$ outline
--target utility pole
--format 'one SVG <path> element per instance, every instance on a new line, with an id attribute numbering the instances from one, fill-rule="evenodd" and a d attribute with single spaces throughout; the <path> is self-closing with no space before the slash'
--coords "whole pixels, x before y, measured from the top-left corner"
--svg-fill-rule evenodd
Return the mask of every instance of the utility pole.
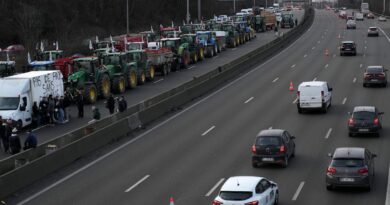
<path id="1" fill-rule="evenodd" d="M 187 8 L 186 21 L 188 25 L 190 21 L 189 5 L 189 0 L 187 0 Z"/>
<path id="2" fill-rule="evenodd" d="M 236 2 L 237 1 L 233 0 L 233 5 L 234 13 L 236 13 Z"/>
<path id="3" fill-rule="evenodd" d="M 201 20 L 201 0 L 198 0 L 198 19 L 200 23 Z"/>
<path id="4" fill-rule="evenodd" d="M 386 0 L 383 0 L 383 15 L 385 15 L 385 11 L 386 9 L 385 10 L 386 6 L 385 8 L 386 4 Z"/>
<path id="5" fill-rule="evenodd" d="M 129 33 L 129 0 L 127 0 L 126 9 L 127 7 L 126 12 L 126 16 L 127 22 L 126 20 L 127 28 L 127 36 Z"/>

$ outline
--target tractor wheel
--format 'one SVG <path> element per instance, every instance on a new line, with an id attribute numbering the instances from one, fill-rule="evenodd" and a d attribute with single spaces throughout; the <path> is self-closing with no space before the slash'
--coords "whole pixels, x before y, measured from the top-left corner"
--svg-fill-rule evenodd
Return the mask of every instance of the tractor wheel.
<path id="1" fill-rule="evenodd" d="M 137 76 L 135 71 L 133 70 L 132 69 L 128 75 L 128 84 L 129 88 L 134 89 L 137 85 Z"/>
<path id="2" fill-rule="evenodd" d="M 196 64 L 198 61 L 198 54 L 196 53 L 194 53 L 192 61 L 193 64 Z"/>
<path id="3" fill-rule="evenodd" d="M 205 57 L 204 54 L 204 48 L 200 48 L 199 51 L 199 61 L 203 61 Z"/>
<path id="4" fill-rule="evenodd" d="M 155 67 L 152 65 L 151 64 L 149 71 L 149 77 L 146 79 L 149 81 L 153 81 L 155 77 Z"/>
<path id="5" fill-rule="evenodd" d="M 87 103 L 90 104 L 94 104 L 97 100 L 97 90 L 95 86 L 96 85 L 91 84 L 90 85 L 86 85 L 84 89 L 84 99 L 86 99 Z"/>
<path id="6" fill-rule="evenodd" d="M 138 85 L 142 85 L 145 84 L 146 80 L 146 76 L 144 71 L 141 71 L 138 81 Z"/>
<path id="7" fill-rule="evenodd" d="M 111 84 L 110 79 L 108 75 L 109 74 L 103 74 L 100 79 L 100 80 L 97 85 L 97 86 L 99 93 L 100 97 L 106 99 L 110 96 L 111 92 Z"/>
<path id="8" fill-rule="evenodd" d="M 120 94 L 124 93 L 126 89 L 125 78 L 122 76 L 115 76 L 113 80 L 113 90 L 115 93 L 119 93 Z"/>

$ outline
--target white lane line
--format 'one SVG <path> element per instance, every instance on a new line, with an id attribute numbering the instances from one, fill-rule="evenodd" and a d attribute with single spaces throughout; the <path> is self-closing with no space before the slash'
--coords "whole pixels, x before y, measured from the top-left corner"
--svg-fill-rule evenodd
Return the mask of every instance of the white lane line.
<path id="1" fill-rule="evenodd" d="M 317 41 L 318 44 L 320 44 L 320 41 Z"/>
<path id="2" fill-rule="evenodd" d="M 249 99 L 244 102 L 246 104 L 253 100 L 254 98 L 255 97 L 250 97 Z"/>
<path id="3" fill-rule="evenodd" d="M 234 51 L 238 49 L 236 48 L 231 49 Z"/>
<path id="4" fill-rule="evenodd" d="M 272 126 L 267 129 L 271 130 L 273 127 Z"/>
<path id="5" fill-rule="evenodd" d="M 209 190 L 205 196 L 207 197 L 211 195 L 220 185 L 220 184 L 226 179 L 222 178 Z"/>
<path id="6" fill-rule="evenodd" d="M 363 47 L 366 49 L 367 49 L 367 46 Z"/>
<path id="7" fill-rule="evenodd" d="M 347 97 L 345 97 L 342 102 L 343 106 L 346 102 L 347 100 Z"/>
<path id="8" fill-rule="evenodd" d="M 385 205 L 390 205 L 390 167 L 389 165 L 389 169 L 388 182 L 387 189 L 386 198 Z"/>
<path id="9" fill-rule="evenodd" d="M 295 64 L 291 66 L 291 68 L 295 68 L 296 66 L 296 64 Z"/>
<path id="10" fill-rule="evenodd" d="M 136 183 L 129 188 L 125 190 L 125 192 L 129 192 L 135 188 L 144 181 L 151 176 L 149 175 L 147 175 L 141 179 Z"/>
<path id="11" fill-rule="evenodd" d="M 220 56 L 214 56 L 213 59 L 215 59 L 219 57 Z"/>
<path id="12" fill-rule="evenodd" d="M 205 136 L 206 135 L 210 132 L 216 127 L 214 126 L 211 127 L 203 133 L 202 134 L 201 136 Z"/>
<path id="13" fill-rule="evenodd" d="M 296 104 L 298 100 L 298 97 L 291 103 Z"/>
<path id="14" fill-rule="evenodd" d="M 185 113 L 197 106 L 205 102 L 211 98 L 225 90 L 240 81 L 249 76 L 282 55 L 282 54 L 286 53 L 294 46 L 301 42 L 303 38 L 310 34 L 306 33 L 304 34 L 282 51 L 276 55 L 272 57 L 265 62 L 246 73 L 227 84 L 196 102 L 183 110 L 147 130 L 143 133 L 128 141 L 116 148 L 103 155 L 73 172 L 58 180 L 27 197 L 17 205 L 23 205 L 31 201 L 46 192 L 61 184 L 75 176 L 91 167 L 121 150 L 146 136 L 154 131 L 170 122 Z"/>
<path id="15" fill-rule="evenodd" d="M 292 199 L 292 201 L 296 201 L 305 183 L 306 182 L 302 181 L 299 186 L 294 195 Z"/>
<path id="16" fill-rule="evenodd" d="M 195 68 L 197 66 L 192 66 L 187 69 L 189 70 Z"/>
<path id="17" fill-rule="evenodd" d="M 360 64 L 360 68 L 364 67 L 363 66 L 363 64 Z"/>
<path id="18" fill-rule="evenodd" d="M 328 68 L 329 66 L 329 64 L 327 64 L 326 63 L 325 68 Z"/>
<path id="19" fill-rule="evenodd" d="M 313 81 L 316 81 L 317 79 L 318 78 L 314 78 Z"/>
<path id="20" fill-rule="evenodd" d="M 365 41 L 365 44 L 367 44 L 367 41 Z"/>
<path id="21" fill-rule="evenodd" d="M 356 83 L 357 79 L 356 76 L 353 80 L 353 83 Z"/>
<path id="22" fill-rule="evenodd" d="M 279 80 L 279 77 L 276 78 L 271 82 L 274 83 Z"/>
<path id="23" fill-rule="evenodd" d="M 330 128 L 327 133 L 325 137 L 325 139 L 328 139 L 330 137 L 332 130 L 332 128 Z"/>
<path id="24" fill-rule="evenodd" d="M 336 54 L 333 54 L 333 58 L 337 57 L 336 56 Z"/>
<path id="25" fill-rule="evenodd" d="M 307 54 L 305 54 L 304 57 L 305 59 L 307 56 Z"/>
<path id="26" fill-rule="evenodd" d="M 363 54 L 363 57 L 366 57 L 366 54 Z"/>
<path id="27" fill-rule="evenodd" d="M 316 47 L 312 47 L 312 50 L 316 49 L 314 48 Z"/>
<path id="28" fill-rule="evenodd" d="M 378 27 L 385 36 L 387 39 L 390 44 L 390 38 L 389 37 L 384 31 L 381 27 Z"/>
<path id="29" fill-rule="evenodd" d="M 153 82 L 155 84 L 160 82 L 164 80 L 163 78 L 162 78 L 158 80 Z"/>

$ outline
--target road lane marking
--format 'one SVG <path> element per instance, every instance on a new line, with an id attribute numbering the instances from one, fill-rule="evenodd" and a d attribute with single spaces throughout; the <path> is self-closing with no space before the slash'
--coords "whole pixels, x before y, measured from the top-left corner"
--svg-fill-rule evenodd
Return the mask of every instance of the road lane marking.
<path id="1" fill-rule="evenodd" d="M 336 56 L 336 54 L 333 54 L 333 58 L 337 57 Z"/>
<path id="2" fill-rule="evenodd" d="M 214 56 L 213 59 L 215 59 L 219 57 L 220 56 Z"/>
<path id="3" fill-rule="evenodd" d="M 390 38 L 389 37 L 384 31 L 381 27 L 378 27 L 385 36 L 387 39 L 390 44 Z"/>
<path id="4" fill-rule="evenodd" d="M 329 66 L 329 64 L 327 64 L 326 63 L 325 68 L 328 68 Z"/>
<path id="5" fill-rule="evenodd" d="M 220 185 L 220 184 L 226 179 L 222 178 L 209 190 L 205 196 L 207 197 L 211 195 Z"/>
<path id="6" fill-rule="evenodd" d="M 356 76 L 353 80 L 353 83 L 356 83 L 357 79 Z"/>
<path id="7" fill-rule="evenodd" d="M 367 44 L 367 41 L 365 41 L 365 44 Z"/>
<path id="8" fill-rule="evenodd" d="M 307 56 L 307 54 L 305 54 L 304 57 L 305 59 Z"/>
<path id="9" fill-rule="evenodd" d="M 141 179 L 129 188 L 125 190 L 125 192 L 129 192 L 133 189 L 135 188 L 144 181 L 151 176 L 149 175 L 147 175 Z"/>
<path id="10" fill-rule="evenodd" d="M 366 57 L 366 54 L 363 54 L 363 57 Z"/>
<path id="11" fill-rule="evenodd" d="M 367 49 L 367 46 L 363 47 L 366 49 Z"/>
<path id="12" fill-rule="evenodd" d="M 388 182 L 387 189 L 386 198 L 385 205 L 390 205 L 390 167 L 389 165 L 389 169 Z"/>
<path id="13" fill-rule="evenodd" d="M 155 84 L 160 82 L 164 80 L 163 78 L 162 78 L 158 80 L 153 82 Z"/>
<path id="14" fill-rule="evenodd" d="M 197 66 L 192 66 L 187 69 L 189 70 L 195 68 Z"/>
<path id="15" fill-rule="evenodd" d="M 255 97 L 250 97 L 249 99 L 244 102 L 246 104 L 253 100 L 254 98 Z"/>
<path id="16" fill-rule="evenodd" d="M 320 41 L 317 41 L 318 44 L 320 44 Z"/>
<path id="17" fill-rule="evenodd" d="M 122 144 L 118 147 L 99 157 L 93 161 L 87 164 L 71 173 L 56 181 L 27 197 L 18 204 L 21 205 L 25 204 L 35 199 L 50 190 L 54 188 L 75 176 L 114 154 L 137 141 L 141 139 L 154 131 L 170 122 L 180 116 L 184 113 L 203 103 L 209 99 L 220 93 L 243 79 L 249 76 L 282 55 L 283 54 L 287 53 L 289 49 L 301 42 L 303 38 L 310 34 L 306 32 L 305 34 L 304 34 L 282 51 L 276 55 L 272 57 L 265 62 L 225 85 L 196 102 L 186 108 L 147 130 L 134 138 Z"/>
<path id="18" fill-rule="evenodd" d="M 279 77 L 276 78 L 271 82 L 274 83 L 279 80 Z"/>
<path id="19" fill-rule="evenodd" d="M 296 201 L 305 183 L 306 182 L 302 181 L 299 186 L 294 195 L 292 199 L 292 201 Z"/>
<path id="20" fill-rule="evenodd" d="M 330 128 L 326 134 L 325 139 L 328 139 L 330 137 L 332 130 L 332 128 Z"/>
<path id="21" fill-rule="evenodd" d="M 272 126 L 267 129 L 271 130 L 273 127 Z"/>
<path id="22" fill-rule="evenodd" d="M 314 48 L 316 47 L 312 47 L 312 50 L 316 49 Z"/>
<path id="23" fill-rule="evenodd" d="M 231 49 L 234 51 L 238 49 L 236 48 Z"/>
<path id="24" fill-rule="evenodd" d="M 318 78 L 314 78 L 313 81 L 316 81 L 317 79 Z"/>
<path id="25" fill-rule="evenodd" d="M 295 68 L 296 64 L 295 64 L 291 66 L 291 68 Z"/>
<path id="26" fill-rule="evenodd" d="M 360 68 L 364 67 L 363 66 L 363 64 L 360 64 Z"/>
<path id="27" fill-rule="evenodd" d="M 210 132 L 216 127 L 214 126 L 211 127 L 202 134 L 202 136 L 204 136 L 208 134 Z"/>
<path id="28" fill-rule="evenodd" d="M 298 97 L 296 97 L 296 99 L 291 103 L 296 104 L 298 100 Z"/>
<path id="29" fill-rule="evenodd" d="M 346 102 L 347 100 L 347 97 L 345 97 L 342 102 L 343 106 Z"/>

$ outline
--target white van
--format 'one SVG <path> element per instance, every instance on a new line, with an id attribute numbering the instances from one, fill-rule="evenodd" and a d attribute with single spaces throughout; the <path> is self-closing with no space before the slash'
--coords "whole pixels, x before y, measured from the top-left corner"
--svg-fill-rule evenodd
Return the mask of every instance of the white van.
<path id="1" fill-rule="evenodd" d="M 320 109 L 325 113 L 326 113 L 328 108 L 331 106 L 332 94 L 332 89 L 328 84 L 327 82 L 319 81 L 311 81 L 307 82 L 303 82 L 299 85 L 297 93 L 298 99 L 297 103 L 298 113 L 302 113 L 303 110 L 310 109 Z"/>

